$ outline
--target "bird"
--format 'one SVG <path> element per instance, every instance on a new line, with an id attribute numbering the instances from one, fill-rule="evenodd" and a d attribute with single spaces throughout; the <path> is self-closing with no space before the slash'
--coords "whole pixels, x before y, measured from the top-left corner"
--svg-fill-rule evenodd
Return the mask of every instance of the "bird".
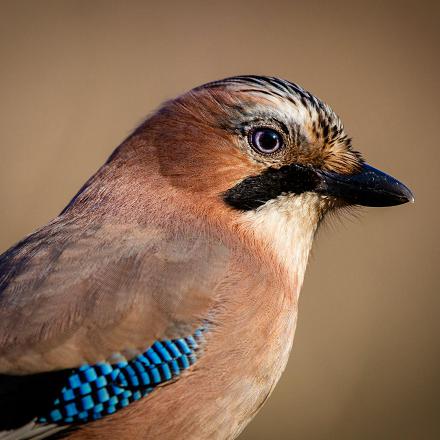
<path id="1" fill-rule="evenodd" d="M 285 368 L 292 346 L 297 319 L 299 295 L 315 233 L 327 215 L 353 206 L 388 207 L 415 201 L 412 192 L 401 182 L 366 163 L 361 154 L 354 149 L 339 117 L 328 105 L 295 83 L 272 76 L 240 75 L 200 85 L 163 104 L 115 149 L 108 159 L 55 218 L 0 255 L 0 440 L 57 438 L 80 439 L 235 439 L 268 399 Z"/>

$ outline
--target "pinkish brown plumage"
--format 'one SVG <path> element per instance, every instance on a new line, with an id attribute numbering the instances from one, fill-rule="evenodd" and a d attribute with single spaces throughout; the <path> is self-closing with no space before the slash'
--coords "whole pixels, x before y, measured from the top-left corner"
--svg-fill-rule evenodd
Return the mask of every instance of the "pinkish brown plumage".
<path id="1" fill-rule="evenodd" d="M 385 206 L 403 203 L 413 198 L 409 190 L 396 180 L 366 165 L 351 145 L 339 119 L 330 108 L 298 86 L 277 78 L 245 76 L 209 83 L 165 104 L 116 149 L 107 162 L 85 185 L 60 216 L 0 256 L 0 414 L 10 414 L 0 424 L 0 439 L 45 438 L 63 429 L 69 439 L 136 438 L 235 439 L 268 398 L 287 363 L 296 325 L 298 297 L 316 228 L 328 211 L 347 205 Z M 100 366 L 110 369 L 103 390 L 95 390 Z M 143 365 L 154 384 L 147 387 L 140 374 L 131 371 L 147 358 Z M 193 345 L 190 335 L 203 330 L 203 338 Z M 78 389 L 71 376 L 78 373 L 83 383 Z"/>

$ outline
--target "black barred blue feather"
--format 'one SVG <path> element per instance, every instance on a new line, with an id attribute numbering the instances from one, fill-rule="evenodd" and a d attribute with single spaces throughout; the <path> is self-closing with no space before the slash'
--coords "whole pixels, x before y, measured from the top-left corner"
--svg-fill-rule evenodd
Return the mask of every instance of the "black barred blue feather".
<path id="1" fill-rule="evenodd" d="M 150 393 L 157 386 L 173 379 L 190 366 L 196 361 L 196 352 L 202 340 L 202 330 L 198 330 L 193 336 L 172 340 L 156 341 L 147 351 L 131 360 L 114 364 L 102 363 L 94 365 L 84 365 L 72 372 L 48 414 L 38 417 L 38 423 L 50 423 L 61 424 L 82 423 L 96 420 L 113 413 Z"/>
<path id="2" fill-rule="evenodd" d="M 113 364 L 107 363 L 100 363 L 93 365 L 85 365 L 67 372 L 63 370 L 62 382 L 58 379 L 58 391 L 54 394 L 54 398 L 42 412 L 38 400 L 35 401 L 33 418 L 39 424 L 45 424 L 68 425 L 93 421 L 114 413 L 152 392 L 158 385 L 163 384 L 176 378 L 185 370 L 195 363 L 204 339 L 203 335 L 204 329 L 200 328 L 192 336 L 171 340 L 157 341 L 145 352 L 130 360 Z M 51 373 L 47 373 L 44 377 L 44 382 L 48 383 L 51 379 Z M 14 396 L 15 400 L 19 403 L 27 396 Z M 59 377 L 59 372 L 53 372 Z M 18 404 L 15 411 L 19 409 Z"/>

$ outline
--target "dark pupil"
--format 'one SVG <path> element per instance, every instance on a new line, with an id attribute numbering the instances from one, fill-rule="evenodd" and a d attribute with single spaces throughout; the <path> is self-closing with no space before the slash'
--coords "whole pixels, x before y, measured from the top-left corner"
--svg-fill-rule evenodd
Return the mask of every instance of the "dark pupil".
<path id="1" fill-rule="evenodd" d="M 258 130 L 254 133 L 253 140 L 254 146 L 263 152 L 273 152 L 281 146 L 281 142 L 279 134 L 275 131 L 270 129 L 261 129 L 263 130 Z"/>

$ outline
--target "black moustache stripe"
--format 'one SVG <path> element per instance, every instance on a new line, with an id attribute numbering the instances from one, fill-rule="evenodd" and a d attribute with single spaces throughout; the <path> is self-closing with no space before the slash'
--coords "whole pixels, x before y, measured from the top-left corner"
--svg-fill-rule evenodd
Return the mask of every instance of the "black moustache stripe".
<path id="1" fill-rule="evenodd" d="M 312 168 L 295 164 L 290 164 L 277 169 L 273 168 L 269 168 L 259 175 L 253 176 L 246 178 L 233 187 L 226 191 L 223 195 L 224 201 L 233 208 L 244 211 L 256 209 L 264 204 L 268 201 L 276 198 L 281 195 L 289 193 L 299 194 L 316 189 L 319 184 L 319 179 L 316 173 Z"/>

